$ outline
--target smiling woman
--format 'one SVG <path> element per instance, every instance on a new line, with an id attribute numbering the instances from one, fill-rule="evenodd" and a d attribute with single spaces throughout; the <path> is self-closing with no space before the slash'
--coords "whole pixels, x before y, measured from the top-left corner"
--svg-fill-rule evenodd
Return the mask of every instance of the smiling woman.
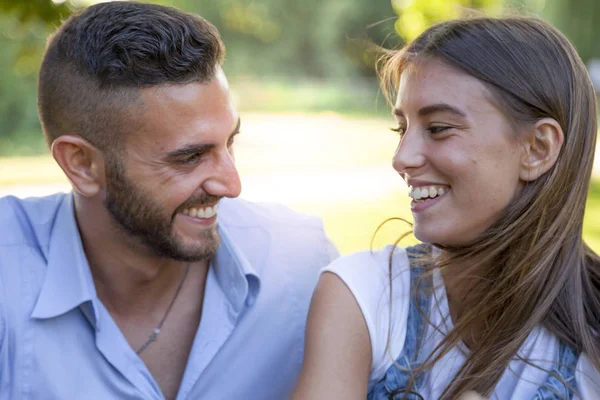
<path id="1" fill-rule="evenodd" d="M 600 398 L 600 259 L 582 240 L 583 214 L 590 181 L 596 138 L 596 112 L 594 92 L 584 66 L 572 45 L 555 29 L 541 20 L 526 18 L 454 20 L 433 26 L 402 50 L 388 53 L 380 70 L 382 86 L 394 108 L 399 139 L 392 166 L 410 187 L 413 233 L 423 244 L 405 249 L 393 245 L 380 252 L 355 254 L 338 260 L 324 270 L 312 302 L 307 329 L 306 357 L 294 399 L 331 398 L 360 399 L 454 399 L 471 391 L 493 398 L 543 399 Z"/>
<path id="2" fill-rule="evenodd" d="M 502 211 L 523 187 L 525 181 L 519 175 L 529 173 L 528 165 L 522 166 L 520 162 L 528 148 L 516 139 L 511 122 L 491 99 L 491 94 L 481 81 L 437 59 L 427 59 L 410 64 L 401 76 L 395 112 L 401 131 L 401 144 L 397 149 L 393 164 L 411 188 L 415 236 L 422 241 L 429 243 L 438 243 L 448 246 L 469 243 L 482 234 L 501 215 Z M 548 149 L 554 158 L 560 148 L 560 143 L 551 142 L 557 145 Z M 432 187 L 437 196 L 430 196 L 428 189 Z M 437 195 L 437 188 L 441 189 L 441 195 Z"/>

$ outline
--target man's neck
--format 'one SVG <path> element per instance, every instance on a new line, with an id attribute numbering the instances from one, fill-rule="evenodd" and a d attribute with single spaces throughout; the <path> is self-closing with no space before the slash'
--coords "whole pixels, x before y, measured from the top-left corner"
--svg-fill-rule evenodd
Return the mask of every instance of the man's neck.
<path id="1" fill-rule="evenodd" d="M 91 271 L 98 296 L 111 313 L 123 316 L 149 311 L 164 302 L 181 280 L 187 263 L 159 256 L 145 245 L 112 224 L 110 215 L 101 205 L 93 204 L 92 200 L 75 198 L 75 214 L 84 249 Z M 204 276 L 208 268 L 208 260 L 193 263 L 192 270 L 202 270 Z"/>

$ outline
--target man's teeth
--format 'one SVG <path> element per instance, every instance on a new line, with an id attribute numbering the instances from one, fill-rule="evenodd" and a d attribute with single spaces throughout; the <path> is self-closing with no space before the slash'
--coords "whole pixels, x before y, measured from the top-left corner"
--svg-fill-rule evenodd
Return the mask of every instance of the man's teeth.
<path id="1" fill-rule="evenodd" d="M 207 219 L 212 217 L 217 214 L 217 205 L 215 205 L 211 207 L 199 208 L 187 208 L 182 211 L 183 214 L 191 217 L 196 218 Z"/>
<path id="2" fill-rule="evenodd" d="M 409 192 L 409 196 L 415 200 L 419 200 L 429 198 L 434 198 L 442 195 L 447 192 L 446 188 L 439 186 L 424 186 L 415 188 L 411 187 Z"/>

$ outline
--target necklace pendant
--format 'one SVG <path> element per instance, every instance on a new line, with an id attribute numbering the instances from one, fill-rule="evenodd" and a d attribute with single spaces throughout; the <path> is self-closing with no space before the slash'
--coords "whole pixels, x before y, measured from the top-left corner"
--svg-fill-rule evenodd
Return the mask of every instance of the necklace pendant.
<path id="1" fill-rule="evenodd" d="M 178 295 L 189 272 L 190 266 L 189 262 L 186 266 L 184 275 L 181 280 L 175 294 L 164 315 L 162 319 L 154 330 L 151 334 L 148 339 L 136 352 L 139 356 L 151 343 L 156 341 L 158 335 L 161 331 L 162 326 L 166 319 Z"/>
<path id="2" fill-rule="evenodd" d="M 157 340 L 156 339 L 158 335 L 160 332 L 160 328 L 156 328 L 152 333 L 149 338 L 149 341 L 153 342 Z"/>

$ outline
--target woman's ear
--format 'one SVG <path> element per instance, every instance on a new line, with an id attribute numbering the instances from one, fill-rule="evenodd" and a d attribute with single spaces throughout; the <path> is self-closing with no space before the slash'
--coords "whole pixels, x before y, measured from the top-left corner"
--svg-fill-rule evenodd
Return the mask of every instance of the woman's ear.
<path id="1" fill-rule="evenodd" d="M 522 143 L 524 151 L 520 171 L 520 179 L 524 181 L 533 181 L 537 179 L 551 168 L 556 162 L 564 141 L 564 133 L 558 122 L 551 118 L 544 118 L 537 121 L 531 129 L 525 133 L 525 137 Z"/>
<path id="2" fill-rule="evenodd" d="M 75 191 L 86 197 L 91 197 L 96 195 L 104 185 L 104 160 L 100 151 L 94 146 L 86 140 L 79 136 L 71 135 L 61 135 L 52 143 L 51 152 L 54 158 L 71 182 Z"/>

